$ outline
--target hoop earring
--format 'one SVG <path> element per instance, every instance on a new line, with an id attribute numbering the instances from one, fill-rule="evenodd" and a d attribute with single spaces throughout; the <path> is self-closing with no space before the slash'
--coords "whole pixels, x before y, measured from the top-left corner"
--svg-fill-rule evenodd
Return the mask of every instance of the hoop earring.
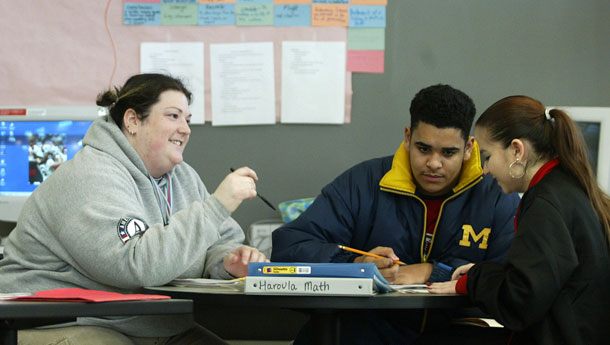
<path id="1" fill-rule="evenodd" d="M 525 174 L 526 170 L 526 164 L 522 163 L 519 159 L 520 158 L 516 158 L 509 166 L 509 175 L 514 179 L 522 178 Z M 513 167 L 518 166 L 521 170 L 520 174 L 517 175 L 513 174 Z"/>

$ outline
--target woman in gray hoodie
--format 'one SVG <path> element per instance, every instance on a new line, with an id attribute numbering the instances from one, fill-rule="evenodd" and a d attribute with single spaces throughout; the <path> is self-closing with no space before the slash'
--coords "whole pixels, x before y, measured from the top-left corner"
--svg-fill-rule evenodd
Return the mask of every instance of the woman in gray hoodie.
<path id="1" fill-rule="evenodd" d="M 191 94 L 178 79 L 159 74 L 142 74 L 131 77 L 122 87 L 109 90 L 98 96 L 97 105 L 108 107 L 109 115 L 97 119 L 91 126 L 83 140 L 83 148 L 70 160 L 62 164 L 28 199 L 15 228 L 11 233 L 5 246 L 4 259 L 0 261 L 0 292 L 29 292 L 52 289 L 76 287 L 125 293 L 132 293 L 144 286 L 159 286 L 178 278 L 205 277 L 227 279 L 246 275 L 248 261 L 266 261 L 265 256 L 254 248 L 242 245 L 244 234 L 237 222 L 230 217 L 242 201 L 256 196 L 255 182 L 258 178 L 253 170 L 246 167 L 235 170 L 222 181 L 214 193 L 210 194 L 194 169 L 184 162 L 182 154 L 191 133 L 189 125 Z M 221 343 L 222 340 L 195 323 L 189 314 L 181 317 L 157 316 L 110 318 L 79 318 L 76 322 L 49 329 L 20 330 L 19 337 L 22 341 L 50 343 L 67 338 L 73 343 L 102 344 L 130 344 L 164 338 L 172 343 Z"/>

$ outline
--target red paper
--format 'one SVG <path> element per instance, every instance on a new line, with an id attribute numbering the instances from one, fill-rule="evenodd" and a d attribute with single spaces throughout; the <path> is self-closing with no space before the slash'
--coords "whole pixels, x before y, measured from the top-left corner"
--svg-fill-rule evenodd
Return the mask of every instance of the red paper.
<path id="1" fill-rule="evenodd" d="M 66 288 L 62 289 L 56 289 L 36 292 L 32 295 L 13 298 L 12 301 L 44 301 L 67 302 L 101 302 L 120 301 L 143 300 L 154 300 L 169 299 L 172 297 L 161 295 L 135 294 L 123 294 L 119 293 L 95 290 L 90 290 L 78 288 Z"/>
<path id="2" fill-rule="evenodd" d="M 385 51 L 381 50 L 347 50 L 347 70 L 351 72 L 370 73 L 377 73 L 379 74 L 384 73 L 384 61 Z"/>

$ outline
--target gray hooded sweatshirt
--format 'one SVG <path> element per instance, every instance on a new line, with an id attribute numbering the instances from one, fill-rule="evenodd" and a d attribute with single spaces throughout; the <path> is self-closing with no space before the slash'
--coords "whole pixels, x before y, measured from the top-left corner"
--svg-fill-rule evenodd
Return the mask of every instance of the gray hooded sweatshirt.
<path id="1" fill-rule="evenodd" d="M 111 118 L 102 116 L 93 123 L 83 141 L 83 148 L 70 160 L 64 163 L 36 189 L 23 208 L 16 227 L 11 233 L 5 245 L 4 259 L 0 260 L 0 292 L 31 292 L 51 289 L 75 287 L 124 293 L 135 293 L 140 287 L 164 285 L 176 278 L 198 277 L 231 278 L 223 266 L 223 258 L 230 251 L 240 246 L 244 239 L 243 231 L 216 197 L 209 194 L 195 170 L 184 162 L 178 165 L 171 171 L 173 211 L 168 224 L 164 225 L 162 214 L 148 173 L 141 158 Z M 192 315 L 179 316 L 157 316 L 109 318 L 79 318 L 77 324 L 109 327 L 128 335 L 157 337 L 174 335 L 192 327 Z"/>

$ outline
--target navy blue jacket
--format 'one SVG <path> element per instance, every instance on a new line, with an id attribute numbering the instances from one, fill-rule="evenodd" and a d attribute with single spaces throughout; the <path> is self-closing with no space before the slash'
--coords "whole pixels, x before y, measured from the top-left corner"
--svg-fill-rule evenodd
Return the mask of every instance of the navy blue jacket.
<path id="1" fill-rule="evenodd" d="M 426 207 L 421 196 L 416 190 L 409 163 L 409 154 L 402 143 L 395 155 L 365 161 L 349 169 L 324 188 L 311 206 L 296 219 L 273 232 L 272 261 L 303 262 L 350 262 L 358 255 L 339 249 L 338 244 L 369 251 L 378 246 L 391 247 L 400 260 L 408 264 L 427 262 L 434 263 L 434 268 L 429 281 L 450 281 L 451 270 L 463 264 L 488 260 L 500 261 L 504 259 L 514 235 L 514 217 L 519 200 L 516 194 L 505 195 L 491 176 L 483 176 L 478 146 L 475 142 L 471 157 L 463 166 L 458 183 L 443 203 L 432 240 L 427 252 L 424 253 Z"/>

